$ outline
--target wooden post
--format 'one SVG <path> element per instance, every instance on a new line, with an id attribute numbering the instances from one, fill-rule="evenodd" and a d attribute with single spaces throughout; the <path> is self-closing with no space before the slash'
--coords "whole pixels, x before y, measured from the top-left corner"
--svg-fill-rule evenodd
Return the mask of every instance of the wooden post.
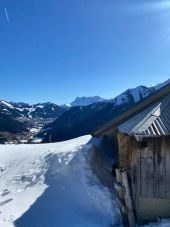
<path id="1" fill-rule="evenodd" d="M 49 143 L 51 143 L 51 133 L 49 136 Z"/>
<path id="2" fill-rule="evenodd" d="M 122 178 L 120 169 L 115 169 L 116 175 L 116 179 L 118 184 L 122 184 Z M 124 199 L 124 194 L 122 190 L 120 190 L 119 189 L 118 194 L 120 198 L 120 199 Z M 116 187 L 115 186 L 115 188 L 116 188 Z"/>
<path id="3" fill-rule="evenodd" d="M 119 169 L 115 169 L 116 175 L 116 179 L 117 183 L 116 181 L 114 185 L 115 187 L 115 189 L 117 193 L 117 197 L 116 202 L 117 200 L 118 206 L 119 206 L 121 210 L 123 223 L 124 223 L 126 227 L 128 224 L 127 213 L 128 215 L 128 210 L 125 204 L 124 197 L 124 187 L 122 185 L 122 181 L 121 170 Z"/>
<path id="4" fill-rule="evenodd" d="M 118 183 L 121 183 L 122 182 L 121 177 L 122 179 L 121 174 L 121 173 L 120 169 L 115 169 L 116 175 L 116 179 Z"/>
<path id="5" fill-rule="evenodd" d="M 128 209 L 128 215 L 129 227 L 135 227 L 136 224 L 135 219 L 133 207 L 132 202 L 130 191 L 129 182 L 128 184 L 128 179 L 126 171 L 122 171 L 121 173 L 122 177 L 122 183 L 124 187 L 125 191 L 124 189 L 124 197 L 126 206 Z"/>

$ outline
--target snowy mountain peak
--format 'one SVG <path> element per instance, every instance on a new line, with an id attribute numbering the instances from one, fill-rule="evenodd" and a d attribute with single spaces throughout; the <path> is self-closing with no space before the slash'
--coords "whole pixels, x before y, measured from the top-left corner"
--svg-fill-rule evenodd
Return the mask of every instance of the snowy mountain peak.
<path id="1" fill-rule="evenodd" d="M 143 86 L 138 86 L 138 87 L 131 89 L 126 90 L 126 91 L 119 95 L 115 97 L 112 101 L 113 102 L 115 102 L 115 105 L 122 105 L 129 102 L 133 102 L 135 103 L 141 100 L 149 95 L 153 92 L 153 90 L 147 87 Z"/>
<path id="2" fill-rule="evenodd" d="M 121 94 L 117 96 L 111 101 L 115 103 L 115 105 L 122 105 L 126 103 L 133 102 L 135 103 L 140 101 L 144 98 L 145 98 L 158 90 L 170 83 L 170 79 L 168 79 L 168 80 L 155 86 L 148 87 L 144 86 L 139 86 L 135 88 L 129 89 L 124 92 Z"/>
<path id="3" fill-rule="evenodd" d="M 84 96 L 82 97 L 78 97 L 69 105 L 74 106 L 85 106 L 95 103 L 104 101 L 106 100 L 98 96 L 88 97 Z"/>

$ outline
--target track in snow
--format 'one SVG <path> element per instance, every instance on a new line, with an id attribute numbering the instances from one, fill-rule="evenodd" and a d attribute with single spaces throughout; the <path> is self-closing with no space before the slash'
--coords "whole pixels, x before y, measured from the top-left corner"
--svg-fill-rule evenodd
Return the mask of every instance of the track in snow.
<path id="1" fill-rule="evenodd" d="M 119 225 L 121 221 L 119 210 L 109 190 L 98 178 L 93 172 L 89 160 L 92 151 L 90 142 L 91 136 L 86 136 L 65 142 L 51 144 L 37 145 L 0 145 L 0 227 L 10 227 L 14 226 L 19 227 L 54 227 L 58 226 L 63 227 L 102 227 Z"/>

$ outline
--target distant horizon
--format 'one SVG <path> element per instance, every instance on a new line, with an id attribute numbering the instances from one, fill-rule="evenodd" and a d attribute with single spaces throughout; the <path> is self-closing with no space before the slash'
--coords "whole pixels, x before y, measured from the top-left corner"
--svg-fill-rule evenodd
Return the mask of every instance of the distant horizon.
<path id="1" fill-rule="evenodd" d="M 148 87 L 153 87 L 157 85 L 165 82 L 169 80 L 170 78 L 167 78 L 166 80 L 158 82 L 159 83 L 147 85 L 146 84 L 144 85 L 145 84 L 138 85 L 134 87 L 129 87 L 122 91 L 114 95 L 112 96 L 114 97 L 107 97 L 107 98 L 97 94 L 91 95 L 89 96 L 85 95 L 79 96 L 75 96 L 75 98 L 69 102 L 65 103 L 62 103 L 60 104 L 56 102 L 54 102 L 50 100 L 39 102 L 31 102 L 21 101 L 23 100 L 19 101 L 11 100 L 4 99 L 0 99 L 2 102 L 2 100 L 5 101 L 9 102 L 24 103 L 31 105 L 38 104 L 49 103 L 47 102 L 52 103 L 53 103 L 60 106 L 69 104 L 75 100 L 77 98 L 90 97 L 94 97 L 96 96 L 102 98 L 106 100 L 114 99 L 117 96 L 129 89 L 134 89 L 140 86 L 144 86 L 150 88 Z"/>

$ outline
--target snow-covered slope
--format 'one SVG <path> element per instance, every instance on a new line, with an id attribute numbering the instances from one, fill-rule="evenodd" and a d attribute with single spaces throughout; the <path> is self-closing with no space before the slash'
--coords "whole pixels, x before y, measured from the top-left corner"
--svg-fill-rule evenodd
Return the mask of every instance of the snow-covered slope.
<path id="1" fill-rule="evenodd" d="M 112 101 L 115 102 L 115 105 L 122 105 L 126 103 L 133 102 L 135 103 L 141 100 L 146 97 L 152 93 L 154 93 L 152 92 L 154 91 L 149 88 L 142 86 L 138 86 L 140 87 L 137 87 L 133 89 L 129 89 L 124 92 L 113 99 Z"/>
<path id="2" fill-rule="evenodd" d="M 156 223 L 152 223 L 147 225 L 142 226 L 145 227 L 170 227 L 170 219 L 162 219 L 164 220 L 160 220 Z"/>
<path id="3" fill-rule="evenodd" d="M 162 83 L 155 86 L 148 87 L 146 86 L 139 86 L 135 88 L 132 88 L 127 90 L 121 94 L 117 96 L 113 99 L 112 100 L 113 104 L 114 102 L 116 107 L 117 106 L 129 103 L 131 102 L 134 103 L 138 102 L 155 92 L 166 85 L 170 83 L 170 79 Z"/>
<path id="4" fill-rule="evenodd" d="M 138 86 L 138 87 L 126 90 L 126 91 L 112 99 L 112 102 L 117 106 L 129 103 L 131 102 L 134 103 L 138 102 L 155 92 L 166 85 L 170 83 L 170 79 L 162 83 L 155 86 L 148 87 L 146 86 Z"/>
<path id="5" fill-rule="evenodd" d="M 62 113 L 66 111 L 64 107 L 61 107 L 55 104 L 50 102 L 44 103 L 40 103 L 32 105 L 31 105 L 24 103 L 19 103 L 3 101 L 0 101 L 0 111 L 3 113 L 10 115 L 15 118 L 31 118 L 29 119 L 36 118 L 45 118 L 43 119 L 51 118 L 55 118 L 59 117 Z"/>
<path id="6" fill-rule="evenodd" d="M 49 103 L 41 103 L 33 105 L 31 105 L 24 103 L 19 103 L 4 101 L 0 100 L 0 130 L 3 134 L 3 139 L 2 141 L 0 137 L 0 143 L 9 142 L 17 143 L 19 142 L 26 141 L 24 142 L 32 140 L 32 136 L 37 132 L 46 124 L 48 124 L 53 121 L 66 111 L 66 109 L 57 105 L 53 103 L 47 102 Z"/>
<path id="7" fill-rule="evenodd" d="M 59 143 L 39 145 L 1 145 L 0 150 L 0 226 L 5 227 L 55 227 L 107 227 L 112 225 L 120 224 L 120 214 L 115 202 L 112 197 L 108 188 L 104 186 L 93 172 L 89 159 L 92 150 L 90 142 L 91 136 L 85 136 L 70 141 Z"/>

